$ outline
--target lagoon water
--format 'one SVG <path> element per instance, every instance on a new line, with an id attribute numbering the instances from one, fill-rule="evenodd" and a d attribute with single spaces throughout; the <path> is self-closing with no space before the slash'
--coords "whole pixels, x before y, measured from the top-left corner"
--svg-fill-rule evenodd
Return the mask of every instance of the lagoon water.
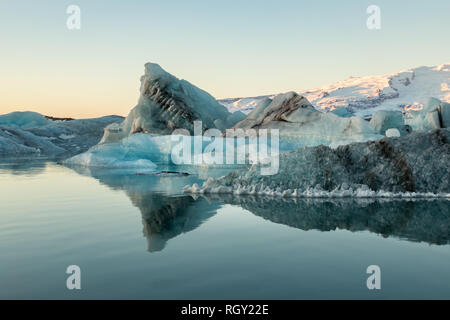
<path id="1" fill-rule="evenodd" d="M 0 164 L 0 299 L 310 299 L 317 298 L 336 299 L 359 298 L 365 299 L 416 298 L 450 299 L 450 204 L 449 200 L 315 199 L 290 200 L 244 197 L 221 196 L 192 198 L 181 193 L 182 186 L 201 181 L 204 175 L 157 175 L 71 169 L 53 162 L 39 161 L 14 161 Z M 67 290 L 66 285 L 66 267 L 77 264 L 81 269 L 81 290 Z M 368 290 L 366 268 L 377 264 L 381 269 L 381 290 Z"/>

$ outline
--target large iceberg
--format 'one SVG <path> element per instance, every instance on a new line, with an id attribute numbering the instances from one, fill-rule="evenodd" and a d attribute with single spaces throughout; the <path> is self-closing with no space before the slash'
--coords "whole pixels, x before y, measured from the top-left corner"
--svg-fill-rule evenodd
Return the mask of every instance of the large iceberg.
<path id="1" fill-rule="evenodd" d="M 23 156 L 30 157 L 40 156 L 51 157 L 65 155 L 70 156 L 87 150 L 92 146 L 99 142 L 103 134 L 104 128 L 111 123 L 122 121 L 124 118 L 117 116 L 109 116 L 91 119 L 84 119 L 61 121 L 63 120 L 52 120 L 50 118 L 34 112 L 16 112 L 0 116 L 0 157 L 19 157 Z"/>
<path id="2" fill-rule="evenodd" d="M 209 94 L 185 80 L 181 80 L 165 71 L 158 64 L 148 63 L 145 66 L 145 73 L 141 78 L 140 97 L 137 105 L 130 112 L 126 119 L 119 125 L 115 124 L 106 128 L 102 143 L 114 142 L 136 133 L 165 134 L 170 134 L 176 129 L 186 129 L 192 133 L 194 128 L 194 121 L 201 120 L 205 129 L 216 128 L 222 131 L 243 118 L 244 114 L 240 112 L 233 114 L 220 104 Z"/>
<path id="3" fill-rule="evenodd" d="M 321 144 L 335 146 L 346 144 L 353 142 L 360 142 L 370 140 L 375 140 L 383 138 L 368 122 L 359 117 L 342 117 L 332 113 L 324 113 L 316 110 L 306 98 L 294 92 L 277 95 L 273 99 L 267 98 L 262 100 L 248 116 L 243 120 L 237 123 L 233 128 L 250 129 L 279 129 L 282 140 L 291 142 L 300 146 L 315 146 Z"/>
<path id="4" fill-rule="evenodd" d="M 245 164 L 253 164 L 264 159 L 270 159 L 277 156 L 279 152 L 295 150 L 304 146 L 315 146 L 323 144 L 329 146 L 335 147 L 353 142 L 381 139 L 383 136 L 377 133 L 368 122 L 358 117 L 340 117 L 331 113 L 327 114 L 315 110 L 305 98 L 294 93 L 287 93 L 262 101 L 258 107 L 244 119 L 233 126 L 234 132 L 227 129 L 225 137 L 215 137 L 213 141 L 218 145 L 213 156 L 208 144 L 212 142 L 208 136 L 192 136 L 185 138 L 192 151 L 195 159 L 189 162 L 190 165 L 204 166 L 218 163 L 213 158 L 227 159 L 237 157 L 237 153 L 249 160 Z M 175 164 L 172 158 L 173 148 L 177 146 L 179 138 L 175 135 L 145 133 L 140 130 L 130 135 L 119 136 L 126 131 L 120 129 L 130 123 L 131 119 L 137 119 L 129 116 L 121 125 L 114 124 L 108 127 L 104 138 L 100 144 L 83 153 L 65 161 L 66 164 L 96 167 L 127 168 L 146 168 L 150 170 L 156 170 L 158 165 L 171 165 Z M 249 133 L 243 143 L 234 150 L 227 147 L 235 144 L 236 134 L 240 128 L 245 133 L 245 129 L 251 129 L 255 132 L 260 129 L 279 129 L 279 140 L 277 134 L 276 145 L 272 144 L 272 133 L 268 132 L 267 148 L 271 149 L 270 155 L 260 151 L 259 141 L 252 140 Z M 200 138 L 200 148 L 193 147 Z M 235 134 L 231 138 L 230 133 Z M 219 164 L 225 164 L 224 160 Z"/>
<path id="5" fill-rule="evenodd" d="M 140 132 L 116 142 L 99 144 L 93 147 L 86 152 L 77 155 L 64 161 L 65 165 L 74 165 L 86 167 L 121 168 L 128 169 L 134 168 L 137 169 L 147 169 L 152 171 L 157 168 L 155 164 L 168 163 L 172 143 L 171 142 L 170 136 L 160 136 L 141 133 Z"/>
<path id="6" fill-rule="evenodd" d="M 307 147 L 280 155 L 279 170 L 277 174 L 270 176 L 264 176 L 260 174 L 259 165 L 254 165 L 248 170 L 243 169 L 234 171 L 219 179 L 210 179 L 201 187 L 195 185 L 186 187 L 184 191 L 190 193 L 219 193 L 277 195 L 291 197 L 331 197 L 354 196 L 360 197 L 423 196 L 438 196 L 450 197 L 450 129 L 439 129 L 424 133 L 417 132 L 397 138 L 386 138 L 376 141 L 370 141 L 363 143 L 355 143 L 333 149 L 325 146 Z"/>
<path id="7" fill-rule="evenodd" d="M 220 136 L 215 137 L 201 136 L 167 135 L 160 135 L 137 133 L 116 142 L 104 143 L 92 147 L 86 152 L 77 155 L 64 161 L 66 165 L 73 166 L 122 169 L 130 169 L 154 171 L 160 171 L 169 167 L 177 167 L 191 173 L 199 170 L 195 167 L 210 168 L 223 168 L 229 171 L 247 165 L 256 163 L 278 155 L 279 150 L 258 151 L 258 139 L 244 138 L 238 143 L 237 139 Z M 266 146 L 270 149 L 271 141 L 269 140 Z"/>
<path id="8" fill-rule="evenodd" d="M 344 151 L 339 146 L 352 144 L 351 150 L 355 149 L 354 143 L 365 142 L 368 150 L 365 154 L 366 158 L 383 156 L 377 150 L 382 149 L 383 142 L 370 143 L 367 141 L 378 141 L 386 136 L 393 137 L 410 133 L 412 127 L 418 131 L 424 130 L 423 122 L 434 120 L 437 126 L 429 128 L 443 128 L 448 121 L 448 104 L 433 100 L 421 111 L 416 114 L 411 111 L 406 122 L 400 111 L 384 110 L 375 113 L 370 122 L 360 117 L 352 115 L 346 107 L 341 107 L 331 112 L 321 112 L 314 108 L 307 98 L 294 92 L 261 99 L 255 108 L 245 118 L 242 112 L 231 114 L 219 105 L 213 97 L 184 80 L 180 80 L 166 72 L 159 65 L 148 63 L 141 81 L 141 87 L 139 103 L 122 123 L 115 123 L 108 126 L 100 143 L 86 152 L 65 161 L 65 164 L 98 167 L 131 168 L 147 169 L 156 171 L 167 165 L 178 165 L 172 158 L 172 152 L 178 141 L 178 137 L 170 134 L 176 129 L 184 129 L 185 134 L 190 133 L 188 145 L 192 147 L 194 158 L 206 159 L 211 158 L 211 153 L 204 144 L 210 142 L 209 137 L 200 137 L 201 148 L 193 147 L 196 140 L 195 125 L 197 119 L 202 121 L 201 129 L 218 129 L 219 133 L 225 131 L 225 136 L 213 139 L 221 146 L 213 152 L 225 159 L 230 152 L 224 148 L 235 138 L 229 136 L 229 131 L 234 135 L 239 128 L 244 132 L 253 131 L 261 134 L 262 129 L 279 130 L 279 152 L 285 152 L 304 148 L 298 151 L 300 155 L 314 154 L 315 150 L 328 150 L 323 157 Z M 212 161 L 194 161 L 187 165 L 210 166 Z M 247 155 L 252 155 L 253 145 L 248 141 L 243 152 Z M 399 188 L 387 185 L 389 191 L 409 191 L 409 188 Z M 393 78 L 392 83 L 407 86 L 407 81 L 403 83 L 400 78 Z M 307 163 L 321 164 L 322 159 L 318 158 Z M 362 179 L 360 184 L 367 184 L 372 189 L 371 182 Z M 259 161 L 249 161 L 244 165 L 255 165 Z M 370 175 L 372 168 L 366 167 L 363 171 Z M 351 179 L 348 183 L 359 184 Z M 303 147 L 318 147 L 309 150 Z M 338 156 L 345 159 L 345 153 Z M 302 181 L 300 173 L 296 178 Z M 315 170 L 302 173 L 307 175 Z M 417 141 L 411 138 L 417 147 Z M 390 177 L 386 170 L 385 176 Z M 435 191 L 440 188 L 431 188 Z M 229 129 L 234 129 L 234 134 Z"/>
<path id="9" fill-rule="evenodd" d="M 51 121 L 41 114 L 35 112 L 27 111 L 22 112 L 13 112 L 8 114 L 0 115 L 0 126 L 8 127 L 15 129 L 28 129 L 47 125 L 51 123 Z"/>

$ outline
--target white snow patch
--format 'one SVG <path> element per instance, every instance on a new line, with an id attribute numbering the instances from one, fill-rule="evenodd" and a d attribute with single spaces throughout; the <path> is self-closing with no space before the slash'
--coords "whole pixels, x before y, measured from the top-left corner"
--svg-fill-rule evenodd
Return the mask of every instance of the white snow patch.
<path id="1" fill-rule="evenodd" d="M 369 117 L 377 110 L 397 110 L 404 111 L 422 109 L 430 97 L 434 97 L 445 102 L 450 102 L 450 64 L 446 63 L 439 66 L 429 67 L 420 67 L 384 75 L 360 77 L 353 77 L 324 86 L 296 92 L 307 98 L 317 109 L 325 112 L 334 110 L 340 107 L 347 107 L 356 115 L 363 117 Z M 230 110 L 240 110 L 247 114 L 264 98 L 273 98 L 273 95 L 261 97 L 228 99 L 218 100 Z"/>

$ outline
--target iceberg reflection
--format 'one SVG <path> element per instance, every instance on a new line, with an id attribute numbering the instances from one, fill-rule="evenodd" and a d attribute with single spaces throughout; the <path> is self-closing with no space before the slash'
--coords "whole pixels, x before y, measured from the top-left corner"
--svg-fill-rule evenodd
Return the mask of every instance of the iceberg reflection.
<path id="1" fill-rule="evenodd" d="M 150 173 L 132 174 L 122 171 L 104 169 L 73 167 L 74 170 L 81 174 L 93 177 L 103 184 L 114 190 L 123 190 L 130 199 L 133 205 L 139 209 L 142 215 L 143 233 L 148 242 L 148 251 L 154 252 L 163 250 L 167 242 L 181 234 L 193 231 L 216 213 L 221 204 L 217 201 L 210 203 L 204 199 L 197 201 L 190 196 L 182 195 L 181 190 L 184 185 L 201 181 L 198 176 L 175 173 Z"/>
<path id="2" fill-rule="evenodd" d="M 193 231 L 214 215 L 223 204 L 235 205 L 269 221 L 306 231 L 308 230 L 331 231 L 340 229 L 354 232 L 367 231 L 386 237 L 393 237 L 405 240 L 440 245 L 450 245 L 450 201 L 446 199 L 416 199 L 412 200 L 375 198 L 282 198 L 243 196 L 222 194 L 195 196 L 182 195 L 181 191 L 184 185 L 202 182 L 198 176 L 170 174 L 157 175 L 149 174 L 112 174 L 109 170 L 90 170 L 89 172 L 76 170 L 80 173 L 90 175 L 114 190 L 123 190 L 130 199 L 134 206 L 138 208 L 142 214 L 143 232 L 148 241 L 148 250 L 151 252 L 163 250 L 167 241 L 183 233 Z"/>
<path id="3" fill-rule="evenodd" d="M 216 213 L 219 206 L 218 202 L 215 206 L 205 201 L 196 201 L 190 197 L 186 196 L 176 197 L 171 197 L 160 194 L 128 194 L 134 205 L 139 208 L 142 214 L 143 232 L 148 242 L 148 250 L 151 252 L 163 250 L 167 241 L 181 234 L 195 230 L 197 228 Z"/>
<path id="4" fill-rule="evenodd" d="M 353 199 L 349 198 L 337 199 L 284 199 L 246 196 L 226 195 L 206 195 L 207 200 L 219 200 L 226 204 L 237 205 L 269 221 L 303 230 L 309 230 L 330 231 L 340 229 L 348 230 L 353 232 L 362 231 L 367 231 L 387 237 L 395 237 L 405 240 L 440 245 L 450 245 L 450 200 L 426 199 L 405 200 L 393 199 Z"/>

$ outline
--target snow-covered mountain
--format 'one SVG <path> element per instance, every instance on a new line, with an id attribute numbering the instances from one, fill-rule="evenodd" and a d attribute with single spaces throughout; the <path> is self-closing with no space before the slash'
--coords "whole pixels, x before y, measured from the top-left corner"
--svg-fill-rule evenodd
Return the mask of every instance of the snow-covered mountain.
<path id="1" fill-rule="evenodd" d="M 431 96 L 445 102 L 450 102 L 450 63 L 438 66 L 416 68 L 379 76 L 353 77 L 323 87 L 297 92 L 302 96 L 306 97 L 316 108 L 324 112 L 333 110 L 339 107 L 346 107 L 349 112 L 364 117 L 369 117 L 377 110 L 399 110 L 404 111 L 422 109 Z M 274 95 L 253 97 L 223 99 L 218 101 L 228 108 L 231 112 L 239 110 L 247 114 L 255 107 L 257 103 L 266 98 L 273 98 Z"/>

